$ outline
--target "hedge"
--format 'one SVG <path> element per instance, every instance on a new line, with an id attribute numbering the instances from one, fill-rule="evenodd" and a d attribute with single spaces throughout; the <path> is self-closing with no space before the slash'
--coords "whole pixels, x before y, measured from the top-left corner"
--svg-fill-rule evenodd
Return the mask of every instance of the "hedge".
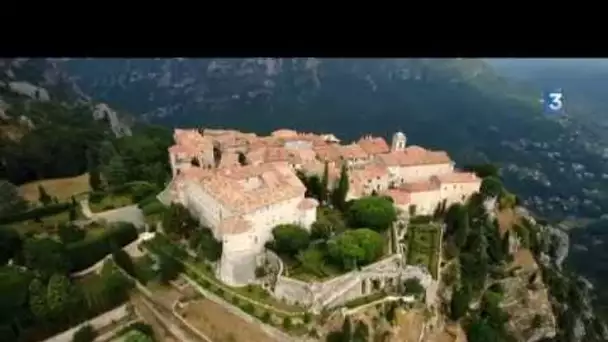
<path id="1" fill-rule="evenodd" d="M 153 201 L 140 208 L 145 216 L 151 215 L 163 212 L 166 208 L 164 204 L 157 199 L 154 200 L 156 201 Z"/>
<path id="2" fill-rule="evenodd" d="M 115 246 L 120 248 L 125 246 L 137 239 L 138 235 L 136 227 L 127 223 L 120 223 L 115 226 L 109 227 L 107 231 L 97 236 L 94 236 L 67 246 L 67 251 L 72 267 L 72 272 L 77 272 L 85 269 L 93 265 L 104 258 L 106 255 L 111 254 Z"/>
<path id="3" fill-rule="evenodd" d="M 71 208 L 72 204 L 70 203 L 56 203 L 22 212 L 6 215 L 0 218 L 0 224 L 9 224 L 17 222 L 35 219 L 39 219 L 45 217 L 55 215 L 67 211 Z"/>
<path id="4" fill-rule="evenodd" d="M 157 201 L 158 201 L 157 196 L 156 194 L 152 195 L 151 195 L 138 202 L 137 204 L 140 209 L 142 209 L 146 206 Z"/>

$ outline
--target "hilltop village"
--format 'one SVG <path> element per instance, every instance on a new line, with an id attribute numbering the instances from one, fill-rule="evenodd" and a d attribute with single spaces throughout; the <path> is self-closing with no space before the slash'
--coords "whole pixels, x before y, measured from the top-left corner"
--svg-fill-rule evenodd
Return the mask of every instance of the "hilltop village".
<path id="1" fill-rule="evenodd" d="M 296 224 L 308 230 L 317 218 L 318 200 L 305 197 L 306 187 L 297 175 L 327 174 L 329 188 L 338 182 L 342 168 L 347 173 L 349 181 L 347 201 L 371 195 L 388 196 L 403 215 L 430 215 L 438 206 L 464 202 L 480 189 L 481 181 L 474 173 L 461 172 L 455 169 L 454 164 L 446 152 L 428 150 L 419 146 L 407 146 L 406 136 L 400 132 L 394 133 L 390 147 L 382 137 L 363 136 L 359 141 L 345 145 L 331 134 L 302 133 L 286 129 L 280 129 L 264 137 L 232 130 L 194 130 L 175 129 L 174 134 L 175 144 L 168 149 L 173 178 L 170 187 L 171 201 L 183 204 L 201 224 L 211 229 L 215 238 L 223 243 L 222 256 L 217 272 L 221 281 L 234 286 L 243 286 L 255 280 L 255 269 L 266 242 L 272 238 L 272 229 L 281 224 Z"/>

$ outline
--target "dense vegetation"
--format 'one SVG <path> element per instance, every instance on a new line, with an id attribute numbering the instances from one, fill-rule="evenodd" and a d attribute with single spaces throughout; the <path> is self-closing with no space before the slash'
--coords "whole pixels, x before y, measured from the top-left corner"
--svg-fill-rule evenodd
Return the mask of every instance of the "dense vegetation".
<path id="1" fill-rule="evenodd" d="M 6 179 L 15 184 L 20 184 L 37 179 L 69 177 L 83 174 L 87 169 L 87 161 L 86 156 L 87 150 L 97 145 L 109 137 L 107 122 L 93 120 L 91 108 L 85 105 L 69 106 L 53 102 L 29 102 L 23 106 L 23 100 L 11 102 L 7 113 L 11 118 L 26 117 L 33 123 L 33 128 L 22 128 L 22 136 L 17 139 L 11 139 L 4 134 L 0 134 L 0 153 L 3 157 L 3 163 L 0 163 L 0 179 Z"/>
<path id="2" fill-rule="evenodd" d="M 539 224 L 533 224 L 524 218 L 501 237 L 497 220 L 490 221 L 482 205 L 483 198 L 497 195 L 501 207 L 501 197 L 511 197 L 510 193 L 505 190 L 496 174 L 488 173 L 485 178 L 481 193 L 472 197 L 466 205 L 454 205 L 448 209 L 444 218 L 446 223 L 445 252 L 447 258 L 457 260 L 459 267 L 457 274 L 446 274 L 444 279 L 447 284 L 453 286 L 454 292 L 448 311 L 451 319 L 463 321 L 469 341 L 513 341 L 513 336 L 504 328 L 509 316 L 499 307 L 505 293 L 499 283 L 501 279 L 507 276 L 513 276 L 516 269 L 509 267 L 513 257 L 509 251 L 509 235 L 514 234 L 520 242 L 520 247 L 530 249 L 540 268 L 540 273 L 534 273 L 528 280 L 528 287 L 532 287 L 536 277 L 541 276 L 549 290 L 551 303 L 558 322 L 558 334 L 554 341 L 570 341 L 576 330 L 576 322 L 580 320 L 586 330 L 585 339 L 589 341 L 601 341 L 603 328 L 601 318 L 593 317 L 583 319 L 585 310 L 593 310 L 586 305 L 589 296 L 583 283 L 573 274 L 567 270 L 560 272 L 553 262 L 547 263 L 540 260 L 542 255 L 554 258 L 554 241 Z M 479 303 L 479 309 L 474 310 L 470 309 L 470 303 Z M 533 329 L 539 328 L 541 323 L 535 320 Z M 507 204 L 513 206 L 514 200 Z"/>
<path id="3" fill-rule="evenodd" d="M 339 180 L 332 189 L 327 188 L 327 171 L 320 178 L 315 175 L 309 176 L 298 174 L 306 186 L 308 195 L 316 198 L 322 203 L 317 212 L 317 219 L 309 231 L 297 225 L 291 224 L 278 225 L 273 230 L 273 240 L 266 245 L 282 257 L 289 264 L 292 277 L 321 278 L 333 275 L 340 271 L 349 271 L 374 262 L 382 257 L 386 244 L 385 233 L 396 219 L 396 211 L 390 198 L 372 196 L 350 201 L 345 200 L 348 189 L 348 175 L 343 167 Z"/>
<path id="4" fill-rule="evenodd" d="M 128 272 L 133 272 L 133 263 L 120 248 L 135 240 L 138 234 L 137 229 L 129 224 L 77 226 L 71 222 L 78 218 L 77 202 L 74 197 L 61 203 L 42 186 L 38 186 L 38 201 L 29 203 L 20 197 L 16 186 L 29 181 L 61 177 L 73 177 L 88 172 L 92 191 L 90 198 L 92 204 L 108 196 L 130 196 L 135 203 L 159 192 L 164 186 L 169 174 L 166 150 L 171 143 L 171 133 L 167 129 L 151 126 L 135 127 L 133 135 L 117 138 L 112 133 L 106 120 L 94 120 L 90 103 L 75 104 L 69 101 L 41 101 L 12 93 L 0 86 L 0 101 L 7 107 L 0 121 L 0 243 L 2 249 L 0 256 L 0 341 L 37 341 L 59 332 L 121 304 L 127 299 L 131 285 L 117 269 L 113 262 L 106 262 L 100 274 L 76 278 L 73 273 L 86 269 L 110 255 Z M 91 339 L 90 331 L 83 330 L 75 339 Z M 26 226 L 33 223 L 41 225 L 42 231 L 29 231 Z M 56 218 L 51 225 L 45 223 L 48 218 Z"/>

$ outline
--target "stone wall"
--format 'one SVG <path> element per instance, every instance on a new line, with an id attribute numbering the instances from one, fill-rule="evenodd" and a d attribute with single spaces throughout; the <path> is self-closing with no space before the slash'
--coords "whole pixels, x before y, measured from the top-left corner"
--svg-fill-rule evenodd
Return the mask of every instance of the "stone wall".
<path id="1" fill-rule="evenodd" d="M 100 315 L 88 321 L 86 321 L 72 328 L 54 336 L 45 340 L 44 342 L 71 342 L 74 334 L 77 331 L 81 328 L 87 325 L 91 325 L 95 330 L 97 330 L 114 323 L 128 316 L 127 305 L 123 305 L 117 308 Z"/>
<path id="2" fill-rule="evenodd" d="M 278 298 L 282 299 L 291 304 L 296 304 L 296 302 L 302 305 L 307 307 L 312 305 L 312 294 L 310 290 L 310 284 L 302 281 L 287 277 L 279 276 L 277 279 L 275 286 L 274 295 Z"/>
<path id="3" fill-rule="evenodd" d="M 371 281 L 378 281 L 382 287 L 389 283 L 394 283 L 410 278 L 418 278 L 427 291 L 434 291 L 432 276 L 427 271 L 419 267 L 403 265 L 403 260 L 401 254 L 396 254 L 370 265 L 364 267 L 360 270 L 347 273 L 323 282 L 317 282 L 309 283 L 291 278 L 282 275 L 282 261 L 278 260 L 280 270 L 274 288 L 273 295 L 278 298 L 290 303 L 298 303 L 310 308 L 314 311 L 319 311 L 324 308 L 331 308 L 339 306 L 359 297 L 370 294 L 372 290 Z"/>

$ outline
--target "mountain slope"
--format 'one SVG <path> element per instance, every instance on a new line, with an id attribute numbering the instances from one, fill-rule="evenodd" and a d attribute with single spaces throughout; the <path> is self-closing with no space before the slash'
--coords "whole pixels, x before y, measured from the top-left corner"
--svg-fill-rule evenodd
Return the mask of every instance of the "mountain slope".
<path id="1" fill-rule="evenodd" d="M 578 115 L 583 115 L 590 129 L 598 128 L 603 133 L 608 127 L 608 101 L 605 90 L 608 86 L 608 59 L 505 59 L 497 59 L 489 61 L 501 74 L 525 82 L 539 92 L 546 89 L 561 88 L 565 95 L 567 110 L 571 110 Z"/>
<path id="2" fill-rule="evenodd" d="M 544 215 L 558 218 L 570 215 L 596 217 L 608 209 L 605 179 L 608 175 L 608 168 L 602 156 L 603 148 L 591 134 L 596 134 L 571 117 L 555 121 L 542 116 L 537 94 L 523 90 L 495 74 L 489 65 L 480 60 L 457 59 L 249 59 L 72 59 L 59 62 L 59 67 L 86 93 L 96 94 L 99 99 L 138 115 L 143 119 L 175 126 L 220 126 L 264 133 L 282 127 L 289 127 L 304 131 L 324 131 L 336 133 L 341 139 L 350 140 L 368 132 L 387 137 L 400 128 L 407 134 L 409 143 L 447 150 L 460 164 L 478 161 L 491 161 L 501 164 L 507 184 Z"/>
<path id="3" fill-rule="evenodd" d="M 111 136 L 130 135 L 130 129 L 117 115 L 114 111 L 104 104 L 96 104 L 80 91 L 74 83 L 66 77 L 53 61 L 42 59 L 0 59 L 0 179 L 6 179 L 15 184 L 20 184 L 28 181 L 46 178 L 69 177 L 84 173 L 86 169 L 86 150 Z"/>

